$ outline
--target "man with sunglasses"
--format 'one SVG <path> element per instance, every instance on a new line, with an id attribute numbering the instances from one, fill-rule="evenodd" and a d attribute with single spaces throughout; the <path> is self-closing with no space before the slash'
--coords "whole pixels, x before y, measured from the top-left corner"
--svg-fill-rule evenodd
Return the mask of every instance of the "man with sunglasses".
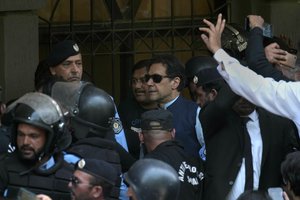
<path id="1" fill-rule="evenodd" d="M 191 157 L 200 158 L 198 153 L 200 149 L 204 144 L 202 129 L 198 117 L 200 109 L 196 103 L 181 96 L 181 92 L 185 86 L 185 74 L 184 67 L 176 57 L 172 55 L 159 55 L 152 58 L 145 77 L 145 80 L 148 86 L 149 99 L 157 103 L 161 107 L 171 111 L 174 116 L 174 121 L 176 132 L 175 138 L 184 146 L 184 149 Z"/>
<path id="2" fill-rule="evenodd" d="M 115 183 L 119 176 L 117 172 L 114 167 L 110 164 L 104 161 L 97 159 L 81 159 L 76 165 L 76 169 L 73 174 L 68 185 L 70 189 L 71 193 L 71 198 L 74 200 L 104 200 L 109 197 Z"/>

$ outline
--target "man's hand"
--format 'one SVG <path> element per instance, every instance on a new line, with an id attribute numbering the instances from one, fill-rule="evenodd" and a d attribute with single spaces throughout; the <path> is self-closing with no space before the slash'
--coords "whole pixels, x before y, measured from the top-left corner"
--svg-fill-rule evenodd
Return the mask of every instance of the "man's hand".
<path id="1" fill-rule="evenodd" d="M 265 50 L 265 54 L 268 61 L 273 64 L 277 64 L 280 65 L 280 62 L 286 60 L 286 52 L 284 50 L 280 49 L 280 46 L 276 43 L 272 43 L 267 46 L 266 46 L 264 50 Z"/>
<path id="2" fill-rule="evenodd" d="M 253 29 L 254 27 L 258 27 L 262 29 L 263 29 L 264 20 L 261 16 L 255 15 L 248 15 L 249 23 L 250 29 Z"/>
<path id="3" fill-rule="evenodd" d="M 225 26 L 225 19 L 222 19 L 222 14 L 219 14 L 218 17 L 216 25 L 205 19 L 202 21 L 209 27 L 200 27 L 199 30 L 204 32 L 206 34 L 201 34 L 201 37 L 207 47 L 213 54 L 218 50 L 221 48 L 221 36 Z"/>

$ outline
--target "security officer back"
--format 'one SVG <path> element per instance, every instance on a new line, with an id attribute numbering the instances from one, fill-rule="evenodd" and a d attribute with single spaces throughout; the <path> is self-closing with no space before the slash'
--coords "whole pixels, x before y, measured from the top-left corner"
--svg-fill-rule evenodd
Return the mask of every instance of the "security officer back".
<path id="1" fill-rule="evenodd" d="M 202 198 L 202 190 L 204 174 L 203 173 L 203 167 L 202 163 L 200 159 L 196 160 L 186 153 L 183 148 L 176 140 L 172 139 L 174 137 L 173 133 L 174 129 L 173 122 L 173 116 L 171 112 L 167 110 L 154 110 L 145 112 L 142 116 L 142 122 L 141 126 L 142 130 L 142 139 L 149 153 L 144 158 L 152 158 L 160 160 L 165 162 L 172 166 L 177 172 L 181 184 L 180 189 L 179 195 L 179 199 L 190 199 L 190 200 Z"/>

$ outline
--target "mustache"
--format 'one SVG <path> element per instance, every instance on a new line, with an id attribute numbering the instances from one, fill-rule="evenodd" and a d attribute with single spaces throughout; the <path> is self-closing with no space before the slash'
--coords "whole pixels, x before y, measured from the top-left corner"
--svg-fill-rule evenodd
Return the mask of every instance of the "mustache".
<path id="1" fill-rule="evenodd" d="M 28 145 L 22 145 L 20 148 L 20 150 L 29 150 L 34 151 L 34 149 Z"/>

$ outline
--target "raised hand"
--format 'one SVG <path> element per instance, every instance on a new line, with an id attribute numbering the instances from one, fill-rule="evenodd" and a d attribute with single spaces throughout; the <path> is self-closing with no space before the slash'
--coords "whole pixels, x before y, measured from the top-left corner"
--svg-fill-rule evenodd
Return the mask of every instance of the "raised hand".
<path id="1" fill-rule="evenodd" d="M 266 46 L 264 50 L 265 52 L 266 57 L 270 63 L 275 64 L 280 64 L 281 61 L 286 61 L 286 51 L 282 50 L 278 44 L 276 43 L 272 43 L 267 46 Z"/>
<path id="2" fill-rule="evenodd" d="M 254 27 L 258 27 L 262 29 L 263 28 L 264 20 L 261 16 L 255 15 L 249 15 L 247 16 L 249 20 L 249 25 L 252 30 Z"/>
<path id="3" fill-rule="evenodd" d="M 199 30 L 205 33 L 201 34 L 201 37 L 208 49 L 213 53 L 214 53 L 219 49 L 221 48 L 221 36 L 223 31 L 225 27 L 225 19 L 222 19 L 222 14 L 219 14 L 218 17 L 216 25 L 205 19 L 202 21 L 209 27 L 200 27 Z"/>

